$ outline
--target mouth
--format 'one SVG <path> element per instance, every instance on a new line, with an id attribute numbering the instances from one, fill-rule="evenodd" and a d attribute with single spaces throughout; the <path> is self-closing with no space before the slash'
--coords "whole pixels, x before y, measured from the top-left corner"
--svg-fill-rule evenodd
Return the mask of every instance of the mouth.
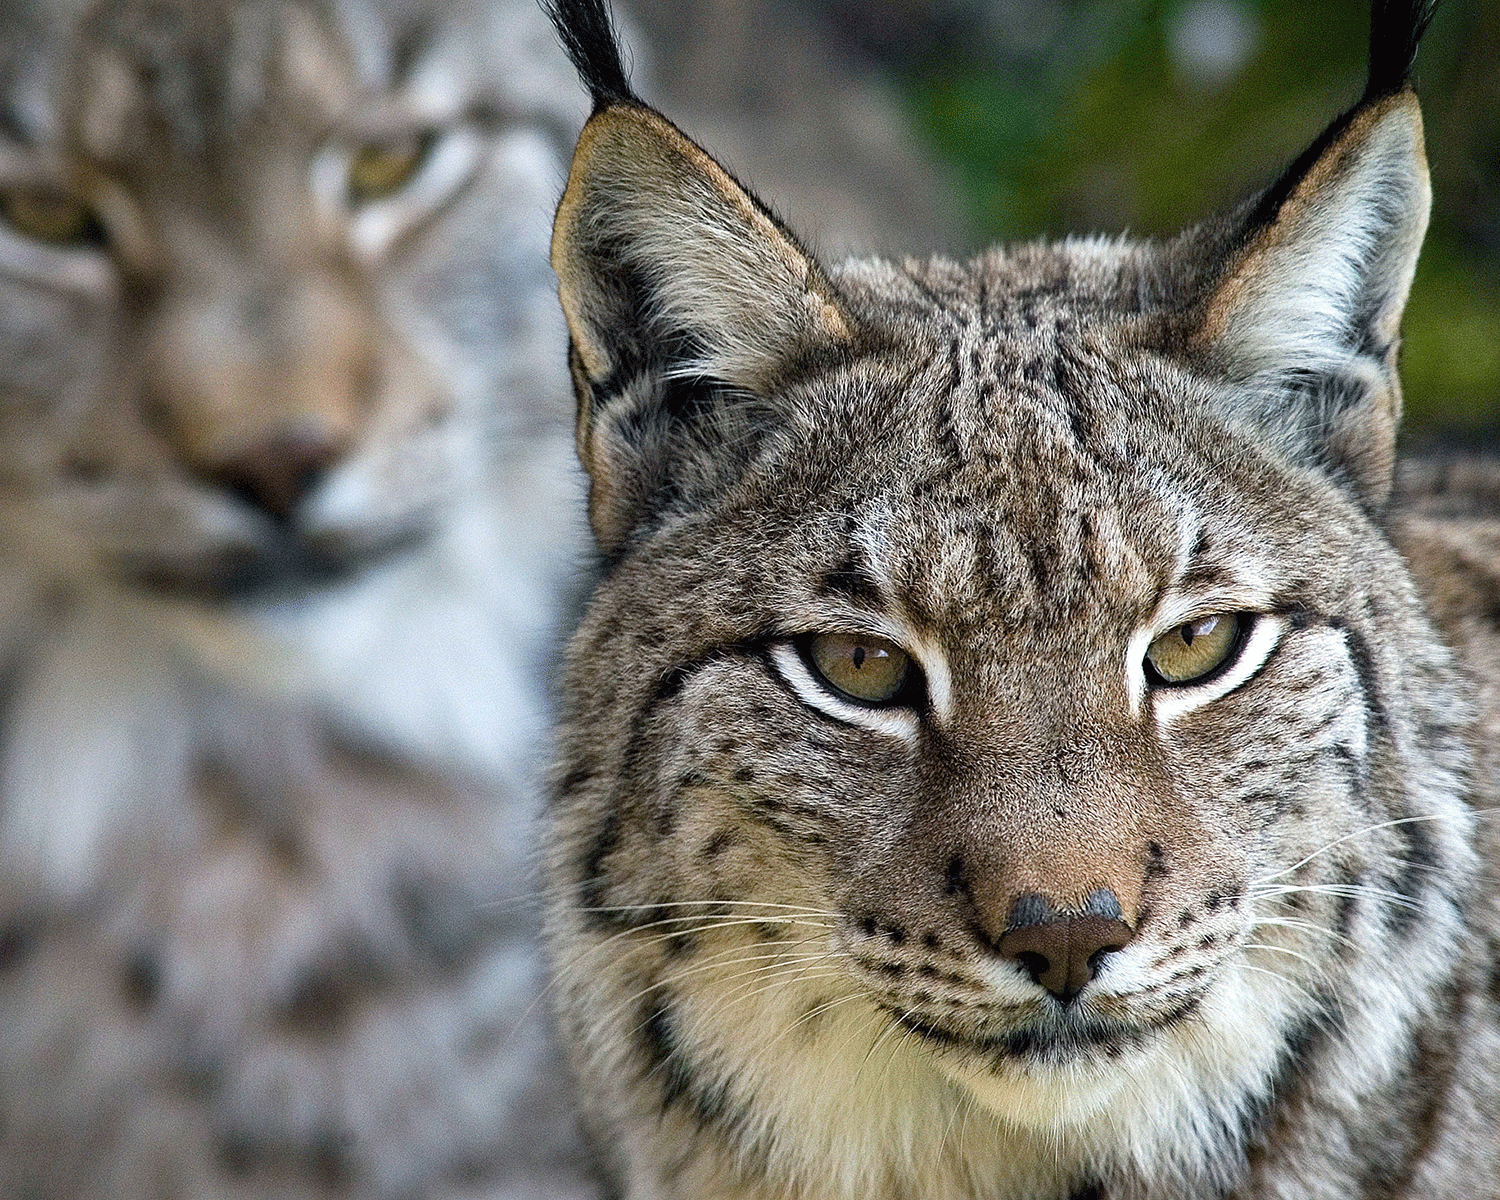
<path id="1" fill-rule="evenodd" d="M 1102 1014 L 1088 1006 L 1044 1001 L 1018 1012 L 1012 1021 L 987 1017 L 974 1026 L 881 1002 L 881 1006 L 900 1028 L 914 1034 L 943 1057 L 961 1060 L 970 1068 L 985 1065 L 1002 1072 L 1019 1068 L 1052 1068 L 1116 1060 L 1156 1039 L 1165 1031 L 1191 1018 L 1202 998 L 1197 993 L 1177 1000 L 1166 1009 L 1129 1020 Z"/>
<path id="2" fill-rule="evenodd" d="M 426 528 L 410 526 L 378 538 L 360 540 L 312 537 L 291 526 L 279 524 L 268 529 L 252 543 L 183 556 L 121 555 L 120 572 L 135 584 L 157 593 L 218 603 L 245 602 L 294 598 L 334 589 L 391 560 L 401 557 L 425 540 Z"/>

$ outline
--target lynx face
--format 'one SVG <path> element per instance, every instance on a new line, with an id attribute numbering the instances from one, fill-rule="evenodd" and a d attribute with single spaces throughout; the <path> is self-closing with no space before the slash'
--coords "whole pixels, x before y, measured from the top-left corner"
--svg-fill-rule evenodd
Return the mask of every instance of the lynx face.
<path id="1" fill-rule="evenodd" d="M 508 393 L 547 394 L 527 382 L 550 329 L 535 255 L 572 106 L 551 77 L 545 27 L 516 5 L 483 19 L 458 13 L 439 23 L 417 7 L 272 3 L 250 5 L 105 4 L 79 18 L 80 4 L 21 5 L 0 17 L 8 106 L 0 142 L 0 480 L 7 502 L 45 530 L 48 545 L 119 578 L 218 592 L 262 585 L 297 586 L 351 570 L 431 531 L 439 515 L 483 483 L 496 445 L 555 415 L 495 401 Z M 491 78 L 481 67 L 497 46 L 529 43 L 540 66 Z M 534 316 L 511 299 L 533 293 Z"/>
<path id="2" fill-rule="evenodd" d="M 1277 1106 L 1336 1104 L 1390 1085 L 1411 1062 L 1410 1034 L 1458 953 L 1471 817 L 1462 800 L 1464 706 L 1451 663 L 1381 527 L 1398 405 L 1396 331 L 1427 214 L 1419 116 L 1403 75 L 1376 86 L 1281 182 L 1243 209 L 1164 244 L 1088 240 L 994 251 L 975 260 L 820 265 L 704 152 L 628 92 L 595 5 L 565 5 L 561 27 L 596 96 L 555 226 L 553 253 L 570 328 L 594 531 L 610 566 L 570 651 L 562 773 L 553 825 L 554 940 L 576 1059 L 631 1196 L 1202 1196 L 1248 1184 Z M 1349 1134 L 1353 1157 L 1414 1132 L 1373 1119 Z"/>

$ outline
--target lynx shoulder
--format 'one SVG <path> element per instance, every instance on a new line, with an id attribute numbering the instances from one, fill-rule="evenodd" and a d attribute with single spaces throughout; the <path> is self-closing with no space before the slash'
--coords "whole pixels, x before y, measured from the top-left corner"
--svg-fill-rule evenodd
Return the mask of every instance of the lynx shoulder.
<path id="1" fill-rule="evenodd" d="M 559 1057 L 532 1009 L 541 978 L 527 857 L 553 633 L 583 520 L 571 447 L 564 331 L 546 258 L 550 211 L 584 107 L 548 22 L 530 0 L 442 3 L 371 0 L 25 0 L 0 6 L 0 1029 L 0 1195 L 61 1200 L 185 1197 L 585 1193 Z"/>
<path id="2" fill-rule="evenodd" d="M 555 221 L 553 251 L 579 404 L 578 440 L 604 572 L 567 655 L 559 770 L 549 824 L 550 935 L 563 1024 L 596 1136 L 630 1200 L 1183 1200 L 1202 1197 L 1452 1197 L 1499 1194 L 1500 1017 L 1495 983 L 1497 662 L 1494 602 L 1500 527 L 1483 485 L 1438 487 L 1443 466 L 1414 467 L 1394 493 L 1398 329 L 1428 218 L 1421 112 L 1407 80 L 1427 6 L 1375 4 L 1367 92 L 1261 195 L 1168 241 L 1088 239 L 994 249 L 973 260 L 822 262 L 703 149 L 631 92 L 601 0 L 555 0 L 553 18 L 595 101 Z"/>

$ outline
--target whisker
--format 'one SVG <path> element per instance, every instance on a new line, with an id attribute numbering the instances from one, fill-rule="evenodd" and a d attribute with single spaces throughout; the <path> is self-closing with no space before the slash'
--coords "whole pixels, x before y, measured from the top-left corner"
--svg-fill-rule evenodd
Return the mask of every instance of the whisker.
<path id="1" fill-rule="evenodd" d="M 1350 946 L 1358 944 L 1350 938 L 1333 930 L 1310 921 L 1278 916 L 1256 917 L 1254 924 L 1254 928 L 1269 927 L 1284 928 L 1316 934 L 1331 938 Z"/>
<path id="2" fill-rule="evenodd" d="M 1307 964 L 1310 968 L 1327 979 L 1328 973 L 1325 967 L 1309 956 L 1289 948 L 1266 943 L 1248 942 L 1244 944 L 1247 950 L 1257 950 L 1284 954 L 1297 959 Z"/>
<path id="3" fill-rule="evenodd" d="M 1452 820 L 1460 816 L 1476 816 L 1489 815 L 1500 811 L 1494 808 L 1470 809 L 1465 808 L 1462 814 L 1438 813 L 1414 815 L 1376 823 L 1348 833 L 1320 847 L 1284 869 L 1251 881 L 1251 887 L 1279 878 L 1296 870 L 1320 856 L 1353 839 L 1394 827 L 1420 822 Z"/>
<path id="4" fill-rule="evenodd" d="M 1409 898 L 1398 893 L 1366 885 L 1340 884 L 1308 884 L 1304 885 L 1281 885 L 1271 888 L 1258 888 L 1252 894 L 1253 899 L 1277 897 L 1301 893 L 1309 893 L 1357 897 L 1368 897 L 1418 910 L 1421 906 Z"/>

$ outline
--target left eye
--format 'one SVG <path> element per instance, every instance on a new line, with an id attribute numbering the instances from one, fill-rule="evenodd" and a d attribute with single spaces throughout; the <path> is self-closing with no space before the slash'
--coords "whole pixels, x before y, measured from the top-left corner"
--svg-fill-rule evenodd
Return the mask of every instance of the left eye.
<path id="1" fill-rule="evenodd" d="M 434 133 L 424 132 L 368 142 L 357 148 L 349 164 L 347 179 L 348 201 L 355 207 L 389 198 L 402 190 L 416 175 L 430 154 L 437 139 Z"/>
<path id="2" fill-rule="evenodd" d="M 58 247 L 99 247 L 107 240 L 104 227 L 92 207 L 82 198 L 71 192 L 49 187 L 0 189 L 0 221 L 28 238 Z"/>
<path id="3" fill-rule="evenodd" d="M 878 637 L 837 633 L 814 635 L 807 644 L 807 654 L 819 675 L 839 693 L 870 705 L 887 705 L 901 694 L 912 671 L 911 659 L 907 653 L 894 643 Z"/>
<path id="4" fill-rule="evenodd" d="M 1208 615 L 1182 624 L 1157 637 L 1146 651 L 1147 675 L 1156 683 L 1169 686 L 1189 684 L 1205 678 L 1230 661 L 1243 641 L 1242 634 L 1251 620 L 1247 613 L 1223 613 Z"/>

